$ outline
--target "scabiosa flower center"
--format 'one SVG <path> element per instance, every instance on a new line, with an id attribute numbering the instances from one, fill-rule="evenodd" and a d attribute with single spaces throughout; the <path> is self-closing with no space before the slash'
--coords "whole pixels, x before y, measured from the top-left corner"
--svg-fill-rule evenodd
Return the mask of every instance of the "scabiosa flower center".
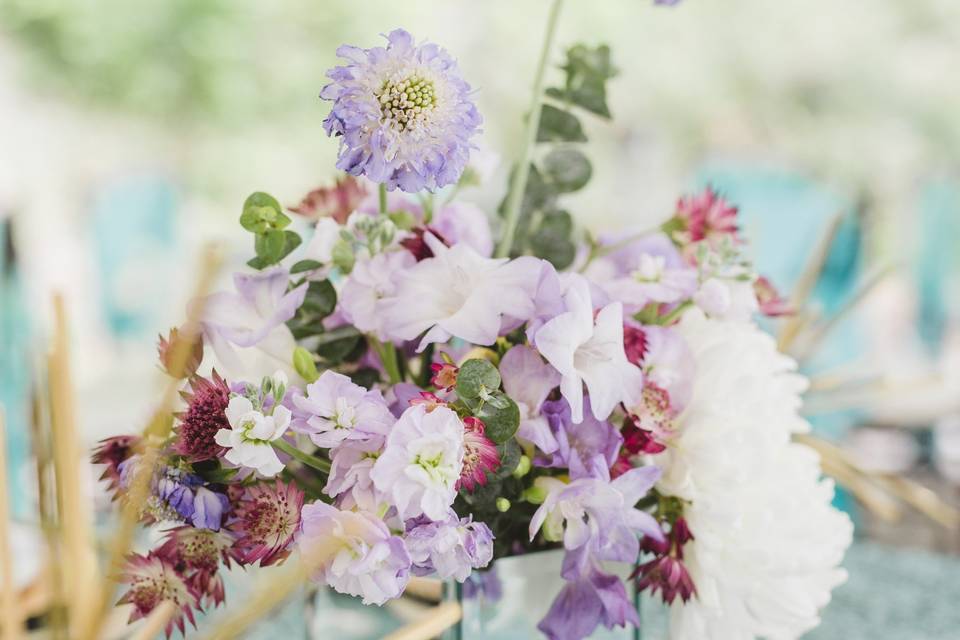
<path id="1" fill-rule="evenodd" d="M 375 94 L 381 107 L 383 121 L 401 131 L 405 130 L 409 127 L 413 127 L 423 121 L 436 105 L 436 98 L 433 81 L 417 76 L 411 76 L 398 81 L 390 80 L 385 81 L 380 91 Z"/>

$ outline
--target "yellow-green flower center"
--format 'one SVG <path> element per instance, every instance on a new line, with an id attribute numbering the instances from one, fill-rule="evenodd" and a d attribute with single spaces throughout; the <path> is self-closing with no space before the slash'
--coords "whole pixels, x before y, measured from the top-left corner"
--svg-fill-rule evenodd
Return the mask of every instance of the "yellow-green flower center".
<path id="1" fill-rule="evenodd" d="M 376 96 L 381 107 L 383 119 L 392 123 L 402 131 L 408 127 L 423 119 L 426 113 L 435 108 L 436 102 L 433 82 L 419 77 L 414 76 L 398 82 L 386 81 Z"/>

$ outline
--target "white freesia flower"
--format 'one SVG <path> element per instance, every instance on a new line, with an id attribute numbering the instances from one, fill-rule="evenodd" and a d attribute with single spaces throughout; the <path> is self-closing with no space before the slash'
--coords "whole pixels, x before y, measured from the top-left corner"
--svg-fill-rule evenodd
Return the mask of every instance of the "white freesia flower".
<path id="1" fill-rule="evenodd" d="M 819 623 L 819 611 L 828 603 L 831 589 L 845 580 L 846 573 L 839 565 L 853 533 L 849 517 L 831 507 L 833 482 L 821 478 L 818 455 L 806 446 L 790 442 L 792 434 L 810 430 L 798 412 L 806 380 L 795 372 L 795 362 L 776 351 L 774 340 L 751 323 L 707 319 L 698 309 L 686 313 L 678 329 L 693 350 L 697 369 L 690 403 L 678 419 L 678 435 L 656 462 L 665 470 L 657 490 L 690 501 L 683 511 L 695 539 L 684 547 L 685 563 L 697 589 L 696 599 L 672 606 L 672 638 L 679 640 L 728 640 L 732 638 L 798 638 Z"/>
<path id="2" fill-rule="evenodd" d="M 228 461 L 239 466 L 254 469 L 264 476 L 271 477 L 281 472 L 284 467 L 271 443 L 284 435 L 290 423 L 291 413 L 285 406 L 277 406 L 269 416 L 255 409 L 248 397 L 234 396 L 224 411 L 232 429 L 220 429 L 215 436 L 216 443 L 228 449 L 225 456 Z"/>
<path id="3" fill-rule="evenodd" d="M 433 521 L 445 518 L 456 496 L 456 485 L 462 472 L 464 451 L 464 426 L 455 412 L 445 407 L 437 407 L 430 411 L 422 404 L 407 408 L 389 432 L 385 449 L 374 465 L 370 475 L 377 489 L 390 497 L 401 519 L 406 520 L 424 514 Z"/>
<path id="4" fill-rule="evenodd" d="M 527 257 L 513 260 L 484 258 L 472 248 L 461 242 L 449 248 L 429 233 L 424 238 L 434 255 L 398 275 L 395 294 L 383 300 L 382 312 L 385 318 L 385 332 L 410 341 L 427 330 L 419 345 L 420 349 L 433 342 L 444 342 L 454 336 L 481 346 L 492 344 L 497 338 L 503 316 L 507 314 L 516 318 L 528 318 L 534 311 L 533 298 L 538 284 L 542 267 L 539 260 Z"/>
<path id="5" fill-rule="evenodd" d="M 567 311 L 546 322 L 535 334 L 534 341 L 537 349 L 562 376 L 560 384 L 561 393 L 570 405 L 573 421 L 579 424 L 583 419 L 583 383 L 589 390 L 592 413 L 599 420 L 605 420 L 619 402 L 625 402 L 629 406 L 639 401 L 643 383 L 642 371 L 626 359 L 623 341 L 623 311 L 621 302 L 611 303 L 600 310 L 595 320 L 588 283 L 582 276 L 570 279 L 564 298 Z"/>

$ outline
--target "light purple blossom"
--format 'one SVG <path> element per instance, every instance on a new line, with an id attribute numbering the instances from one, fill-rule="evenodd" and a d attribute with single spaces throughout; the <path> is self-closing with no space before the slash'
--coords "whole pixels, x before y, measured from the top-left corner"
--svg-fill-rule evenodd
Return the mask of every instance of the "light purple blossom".
<path id="1" fill-rule="evenodd" d="M 546 322 L 535 334 L 534 341 L 537 349 L 562 376 L 560 387 L 562 395 L 570 404 L 573 422 L 578 423 L 583 421 L 584 384 L 589 392 L 593 416 L 599 420 L 605 420 L 619 403 L 632 404 L 640 398 L 643 382 L 643 373 L 626 359 L 623 338 L 623 310 L 621 302 L 613 302 L 603 307 L 595 316 L 589 284 L 581 275 L 569 279 L 564 296 L 566 311 Z"/>
<path id="2" fill-rule="evenodd" d="M 214 492 L 203 486 L 200 478 L 191 474 L 184 474 L 172 469 L 166 469 L 155 477 L 153 489 L 156 496 L 171 507 L 179 516 L 197 528 L 218 531 L 221 526 L 223 514 L 229 506 L 226 495 Z M 122 466 L 135 468 L 136 464 Z"/>
<path id="3" fill-rule="evenodd" d="M 412 35 L 398 28 L 387 35 L 387 46 L 367 49 L 346 45 L 337 48 L 337 55 L 347 63 L 329 70 L 327 75 L 332 81 L 321 90 L 320 97 L 334 102 L 331 112 L 324 122 L 326 134 L 342 138 L 337 167 L 355 176 L 365 175 L 369 180 L 409 192 L 416 192 L 426 188 L 432 190 L 457 182 L 466 165 L 471 147 L 470 138 L 477 133 L 482 120 L 471 98 L 471 87 L 462 79 L 456 63 L 444 49 L 430 43 L 415 45 Z"/>
<path id="4" fill-rule="evenodd" d="M 601 623 L 608 629 L 629 624 L 639 626 L 640 620 L 623 583 L 617 576 L 604 573 L 593 566 L 590 571 L 567 584 L 556 598 L 544 619 L 539 623 L 538 628 L 551 640 L 579 640 L 589 637 Z"/>
<path id="5" fill-rule="evenodd" d="M 511 348 L 501 360 L 499 368 L 505 392 L 518 406 L 521 418 L 517 436 L 536 445 L 541 451 L 547 454 L 555 452 L 559 446 L 546 417 L 540 414 L 541 406 L 548 395 L 560 382 L 560 375 L 553 367 L 546 363 L 534 349 L 522 345 Z"/>
<path id="6" fill-rule="evenodd" d="M 324 492 L 337 499 L 338 507 L 349 509 L 356 507 L 370 511 L 376 511 L 383 500 L 383 496 L 375 487 L 370 473 L 385 441 L 384 436 L 372 436 L 362 440 L 346 440 L 331 451 L 331 469 Z"/>
<path id="7" fill-rule="evenodd" d="M 646 352 L 641 363 L 641 367 L 647 379 L 668 392 L 673 410 L 680 411 L 686 406 L 692 396 L 695 367 L 695 359 L 686 341 L 674 327 L 644 326 L 643 330 L 646 343 Z"/>
<path id="8" fill-rule="evenodd" d="M 567 553 L 564 560 L 563 575 L 567 580 L 580 576 L 592 562 L 599 560 L 633 562 L 639 553 L 639 535 L 647 535 L 659 540 L 664 538 L 660 526 L 652 516 L 634 507 L 660 477 L 660 469 L 652 466 L 633 468 L 616 479 L 587 477 L 574 480 L 567 484 L 555 478 L 544 476 L 536 480 L 536 484 L 547 491 L 547 498 L 534 514 L 529 527 L 531 540 L 542 527 L 548 540 L 562 540 Z"/>
<path id="9" fill-rule="evenodd" d="M 293 379 L 297 374 L 292 368 L 291 355 L 296 346 L 292 333 L 285 324 L 302 304 L 307 290 L 307 283 L 288 291 L 289 274 L 285 268 L 279 268 L 252 274 L 238 273 L 234 275 L 235 292 L 218 292 L 207 297 L 204 303 L 202 324 L 204 341 L 214 349 L 218 361 L 232 379 L 259 379 L 280 369 Z"/>
<path id="10" fill-rule="evenodd" d="M 594 261 L 587 270 L 586 275 L 601 286 L 613 299 L 622 301 L 627 311 L 633 313 L 650 303 L 661 303 L 672 304 L 688 298 L 696 291 L 698 284 L 698 271 L 687 264 L 671 240 L 665 234 L 656 234 L 642 237 L 611 253 Z"/>
<path id="11" fill-rule="evenodd" d="M 464 243 L 478 252 L 482 256 L 487 257 L 492 256 L 494 245 L 487 214 L 475 204 L 462 201 L 453 201 L 438 208 L 429 224 L 431 229 L 435 229 L 448 244 Z"/>
<path id="12" fill-rule="evenodd" d="M 319 501 L 304 506 L 301 513 L 301 530 L 298 543 L 304 561 L 317 567 L 311 574 L 317 582 L 329 585 L 338 592 L 361 597 L 364 604 L 381 604 L 401 594 L 409 578 L 410 557 L 401 538 L 393 535 L 383 521 L 366 512 L 343 511 Z"/>
<path id="13" fill-rule="evenodd" d="M 570 409 L 566 399 L 543 402 L 542 412 L 549 425 L 558 447 L 552 454 L 538 457 L 536 462 L 539 466 L 569 468 L 570 476 L 574 480 L 584 477 L 593 477 L 600 478 L 609 477 L 609 470 L 616 460 L 623 438 L 618 430 L 608 420 L 601 421 L 594 418 L 590 410 L 588 397 L 586 403 L 583 422 L 576 424 L 572 422 Z"/>
<path id="14" fill-rule="evenodd" d="M 354 383 L 345 375 L 327 369 L 316 382 L 307 386 L 305 396 L 294 396 L 294 402 L 299 411 L 297 430 L 308 434 L 316 446 L 327 448 L 335 447 L 346 439 L 363 439 L 373 435 L 385 435 L 395 420 L 378 389 L 370 391 Z"/>
<path id="15" fill-rule="evenodd" d="M 419 344 L 420 351 L 433 342 L 444 342 L 454 336 L 481 346 L 492 344 L 499 334 L 503 316 L 509 314 L 519 317 L 529 317 L 534 309 L 533 298 L 541 272 L 541 260 L 525 256 L 513 260 L 485 258 L 464 243 L 447 247 L 429 232 L 424 238 L 434 255 L 399 274 L 395 294 L 383 300 L 382 312 L 386 318 L 385 331 L 406 340 L 412 340 L 426 331 Z"/>
<path id="16" fill-rule="evenodd" d="M 486 567 L 493 558 L 493 534 L 484 522 L 475 522 L 470 518 L 460 518 L 451 510 L 447 518 L 439 521 L 412 522 L 406 533 L 405 542 L 413 564 L 412 569 L 414 575 L 423 576 L 435 573 L 441 579 L 453 578 L 462 583 L 471 574 L 472 570 Z"/>
<path id="17" fill-rule="evenodd" d="M 389 432 L 384 450 L 373 466 L 371 476 L 377 489 L 390 496 L 400 518 L 405 520 L 425 515 L 432 520 L 444 519 L 456 496 L 456 485 L 461 475 L 464 455 L 464 427 L 456 413 L 445 407 L 437 407 L 430 410 L 421 404 L 407 408 Z"/>
<path id="18" fill-rule="evenodd" d="M 416 261 L 412 254 L 406 250 L 380 252 L 371 258 L 358 261 L 349 275 L 343 283 L 339 293 L 339 305 L 346 320 L 362 332 L 373 333 L 382 341 L 389 341 L 395 338 L 386 332 L 384 328 L 386 317 L 380 308 L 380 301 L 394 293 L 397 274 L 413 265 Z"/>

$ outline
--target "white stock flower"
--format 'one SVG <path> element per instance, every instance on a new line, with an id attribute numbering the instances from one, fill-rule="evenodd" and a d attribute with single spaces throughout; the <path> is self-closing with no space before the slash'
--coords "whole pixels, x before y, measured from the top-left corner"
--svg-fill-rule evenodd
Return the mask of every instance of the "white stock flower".
<path id="1" fill-rule="evenodd" d="M 220 429 L 215 436 L 215 442 L 228 449 L 225 455 L 226 460 L 239 466 L 254 469 L 266 477 L 272 477 L 281 472 L 284 467 L 271 443 L 283 436 L 290 423 L 291 413 L 286 407 L 276 406 L 271 415 L 266 415 L 254 408 L 252 403 L 247 397 L 235 396 L 230 401 L 224 413 L 233 429 Z"/>

